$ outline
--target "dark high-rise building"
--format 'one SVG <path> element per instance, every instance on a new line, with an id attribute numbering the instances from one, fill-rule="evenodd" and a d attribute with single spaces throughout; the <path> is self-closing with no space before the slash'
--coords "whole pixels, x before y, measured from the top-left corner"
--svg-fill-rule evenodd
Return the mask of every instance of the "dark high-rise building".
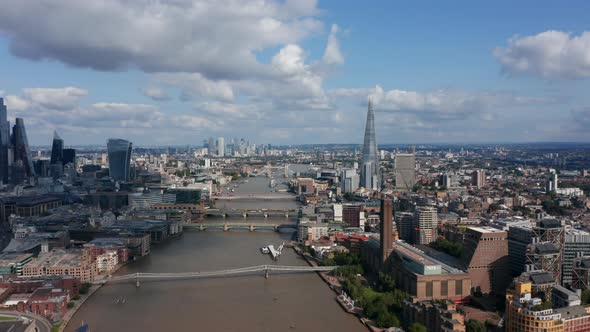
<path id="1" fill-rule="evenodd" d="M 75 168 L 76 166 L 76 150 L 71 148 L 67 149 L 63 149 L 63 164 L 66 165 L 70 163 L 74 165 Z"/>
<path id="2" fill-rule="evenodd" d="M 0 98 L 0 180 L 5 184 L 9 182 L 9 144 L 10 134 L 9 132 L 10 128 L 9 124 L 7 120 L 7 109 L 4 103 L 3 98 Z"/>
<path id="3" fill-rule="evenodd" d="M 120 139 L 109 139 L 107 142 L 107 148 L 109 160 L 109 171 L 111 178 L 117 181 L 130 181 L 130 161 L 132 149 L 132 143 L 126 140 Z"/>
<path id="4" fill-rule="evenodd" d="M 55 164 L 62 163 L 63 165 L 63 152 L 64 142 L 58 134 L 57 131 L 54 131 L 54 135 L 52 145 L 50 164 Z"/>
<path id="5" fill-rule="evenodd" d="M 380 216 L 380 234 L 381 256 L 383 262 L 387 261 L 392 250 L 393 246 L 393 204 L 391 199 L 381 199 Z"/>
<path id="6" fill-rule="evenodd" d="M 20 174 L 14 177 L 12 182 L 16 184 L 21 183 L 27 177 L 35 176 L 35 171 L 33 165 L 32 158 L 23 119 L 21 118 L 17 118 L 14 127 L 13 125 L 12 143 L 14 154 L 14 159 L 13 172 Z"/>
<path id="7" fill-rule="evenodd" d="M 369 190 L 379 190 L 380 188 L 379 163 L 376 139 L 374 119 L 374 112 L 372 103 L 369 99 L 364 141 L 361 166 L 361 186 Z"/>

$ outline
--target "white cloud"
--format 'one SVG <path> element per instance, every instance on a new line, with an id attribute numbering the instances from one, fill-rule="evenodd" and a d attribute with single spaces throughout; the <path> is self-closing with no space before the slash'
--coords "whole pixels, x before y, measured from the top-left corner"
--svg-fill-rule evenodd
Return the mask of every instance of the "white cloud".
<path id="1" fill-rule="evenodd" d="M 337 34 L 339 31 L 338 24 L 333 24 L 329 35 L 327 45 L 323 57 L 323 62 L 329 65 L 333 65 L 335 64 L 340 65 L 344 64 L 344 57 L 341 52 L 339 42 L 337 38 Z"/>
<path id="2" fill-rule="evenodd" d="M 10 95 L 8 95 L 4 97 L 6 108 L 11 111 L 23 111 L 29 108 L 31 104 L 30 101 L 24 99 L 18 96 Z"/>
<path id="3" fill-rule="evenodd" d="M 150 87 L 142 90 L 142 92 L 146 97 L 150 98 L 155 101 L 165 101 L 170 99 L 170 96 L 163 89 L 156 87 Z"/>
<path id="4" fill-rule="evenodd" d="M 74 87 L 67 87 L 63 88 L 24 88 L 22 93 L 25 98 L 33 103 L 38 104 L 46 108 L 63 109 L 67 109 L 77 105 L 82 98 L 86 97 L 88 93 L 86 90 Z"/>
<path id="5" fill-rule="evenodd" d="M 154 75 L 154 79 L 159 82 L 180 88 L 182 91 L 184 99 L 198 98 L 202 97 L 225 101 L 230 101 L 234 100 L 234 93 L 231 85 L 227 81 L 221 80 L 216 81 L 207 79 L 202 75 L 198 73 L 161 73 Z"/>
<path id="6" fill-rule="evenodd" d="M 113 0 L 99 3 L 73 0 L 55 0 L 50 3 L 35 1 L 5 0 L 0 15 L 0 30 L 10 38 L 10 50 L 15 55 L 33 60 L 54 59 L 75 67 L 87 67 L 99 70 L 124 70 L 128 68 L 138 68 L 147 72 L 198 72 L 208 78 L 236 78 L 268 75 L 267 68 L 257 60 L 256 53 L 262 50 L 297 42 L 322 30 L 323 25 L 316 17 L 318 13 L 315 0 L 280 1 L 216 0 L 182 1 L 175 0 L 147 1 Z M 28 22 L 36 22 L 33 29 Z"/>
<path id="7" fill-rule="evenodd" d="M 550 30 L 531 36 L 515 36 L 509 39 L 507 47 L 496 47 L 493 53 L 502 66 L 502 70 L 509 74 L 533 75 L 549 79 L 578 79 L 590 77 L 590 32 L 584 32 L 577 37 L 569 33 L 554 30 Z"/>

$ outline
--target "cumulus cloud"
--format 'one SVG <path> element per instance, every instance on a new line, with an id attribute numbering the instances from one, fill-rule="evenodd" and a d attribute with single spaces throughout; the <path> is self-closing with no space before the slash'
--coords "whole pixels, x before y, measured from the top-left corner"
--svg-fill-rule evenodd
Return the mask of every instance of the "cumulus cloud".
<path id="1" fill-rule="evenodd" d="M 550 30 L 531 36 L 515 36 L 509 39 L 507 47 L 496 47 L 493 52 L 494 56 L 501 65 L 504 72 L 516 75 L 531 75 L 549 79 L 581 79 L 590 77 L 590 32 L 584 32 L 578 36 L 560 31 Z"/>
<path id="2" fill-rule="evenodd" d="M 74 87 L 66 87 L 64 88 L 25 88 L 22 93 L 24 98 L 35 104 L 37 104 L 47 108 L 60 109 L 67 109 L 76 106 L 80 100 L 88 95 L 88 91 L 86 90 Z"/>
<path id="3" fill-rule="evenodd" d="M 225 101 L 230 101 L 234 100 L 234 93 L 231 85 L 227 81 L 221 80 L 216 81 L 210 80 L 198 73 L 160 73 L 153 76 L 155 80 L 162 83 L 180 88 L 184 99 L 202 98 L 210 98 Z"/>
<path id="4" fill-rule="evenodd" d="M 150 87 L 142 90 L 142 92 L 146 97 L 150 98 L 155 101 L 165 101 L 170 100 L 170 96 L 162 89 L 157 87 Z"/>
<path id="5" fill-rule="evenodd" d="M 333 24 L 329 35 L 327 45 L 322 59 L 324 63 L 331 65 L 335 64 L 340 65 L 344 64 L 344 57 L 341 52 L 339 42 L 337 38 L 337 34 L 339 31 L 338 24 Z"/>
<path id="6" fill-rule="evenodd" d="M 216 0 L 183 1 L 173 0 L 151 1 L 135 1 L 115 0 L 97 3 L 84 1 L 58 0 L 50 2 L 6 0 L 0 13 L 0 30 L 10 38 L 10 49 L 14 55 L 33 60 L 54 59 L 75 67 L 85 67 L 106 71 L 138 68 L 147 72 L 198 72 L 209 78 L 235 78 L 268 75 L 266 66 L 260 63 L 255 54 L 264 49 L 295 43 L 312 34 L 321 31 L 323 25 L 316 17 L 318 13 L 315 0 L 280 1 Z M 34 27 L 26 22 L 35 22 Z"/>

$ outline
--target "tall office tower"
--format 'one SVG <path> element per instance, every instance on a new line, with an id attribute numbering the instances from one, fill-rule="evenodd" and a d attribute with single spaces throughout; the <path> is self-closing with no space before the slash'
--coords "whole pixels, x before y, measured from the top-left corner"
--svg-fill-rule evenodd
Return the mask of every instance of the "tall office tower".
<path id="1" fill-rule="evenodd" d="M 0 181 L 5 184 L 9 182 L 9 150 L 10 128 L 9 123 L 7 120 L 7 109 L 4 103 L 3 98 L 0 98 Z"/>
<path id="2" fill-rule="evenodd" d="M 50 164 L 54 164 L 61 163 L 63 164 L 63 150 L 64 142 L 62 138 L 58 135 L 57 131 L 54 131 L 54 135 L 52 145 Z"/>
<path id="3" fill-rule="evenodd" d="M 558 176 L 556 173 L 552 173 L 547 177 L 546 184 L 546 193 L 555 192 L 557 192 L 558 188 Z"/>
<path id="4" fill-rule="evenodd" d="M 63 149 L 63 161 L 64 165 L 66 165 L 70 163 L 74 165 L 74 168 L 76 168 L 76 150 L 71 148 L 67 149 Z"/>
<path id="5" fill-rule="evenodd" d="M 458 187 L 459 183 L 459 177 L 455 174 L 450 173 L 446 173 L 442 175 L 442 185 L 446 187 L 447 188 L 454 188 Z"/>
<path id="6" fill-rule="evenodd" d="M 357 174 L 355 169 L 342 169 L 341 172 L 341 179 L 340 179 L 342 186 L 342 191 L 345 193 L 351 193 L 357 190 L 359 186 L 359 178 Z"/>
<path id="7" fill-rule="evenodd" d="M 209 137 L 208 140 L 207 144 L 208 152 L 209 156 L 214 156 L 217 154 L 216 145 L 215 139 L 213 137 Z"/>
<path id="8" fill-rule="evenodd" d="M 14 127 L 13 125 L 12 143 L 14 155 L 14 164 L 13 170 L 19 174 L 18 179 L 14 179 L 13 183 L 17 184 L 21 183 L 25 178 L 35 176 L 35 172 L 34 169 L 26 132 L 23 119 L 21 118 L 17 118 Z"/>
<path id="9" fill-rule="evenodd" d="M 132 143 L 126 140 L 120 139 L 116 139 L 112 138 L 107 141 L 107 149 L 109 161 L 108 160 L 110 176 L 116 181 L 130 181 L 130 161 L 132 149 Z"/>
<path id="10" fill-rule="evenodd" d="M 391 199 L 381 199 L 380 216 L 380 234 L 381 254 L 382 262 L 384 262 L 388 259 L 393 247 L 393 204 Z"/>
<path id="11" fill-rule="evenodd" d="M 399 238 L 409 243 L 413 243 L 413 239 L 412 239 L 414 227 L 413 226 L 414 221 L 414 217 L 413 213 L 409 212 L 395 212 L 395 220 L 397 227 Z"/>
<path id="12" fill-rule="evenodd" d="M 395 170 L 396 188 L 400 190 L 411 190 L 415 184 L 415 173 L 416 163 L 414 154 L 400 154 L 395 155 L 395 164 L 394 166 Z"/>
<path id="13" fill-rule="evenodd" d="M 486 182 L 486 175 L 485 170 L 477 170 L 472 173 L 472 184 L 478 188 L 481 188 L 485 186 Z"/>
<path id="14" fill-rule="evenodd" d="M 224 137 L 218 137 L 216 141 L 216 155 L 219 157 L 224 157 L 225 155 L 225 146 Z"/>
<path id="15" fill-rule="evenodd" d="M 565 231 L 562 264 L 562 276 L 561 285 L 567 286 L 571 286 L 572 282 L 574 262 L 576 258 L 590 255 L 590 233 L 585 231 L 570 228 Z"/>
<path id="16" fill-rule="evenodd" d="M 361 170 L 360 185 L 369 190 L 380 190 L 379 160 L 377 154 L 377 148 L 374 119 L 374 112 L 372 102 L 370 99 L 368 105 L 368 110 L 367 114 L 366 125 L 362 155 Z"/>
<path id="17" fill-rule="evenodd" d="M 431 206 L 418 206 L 415 211 L 414 216 L 414 242 L 417 244 L 428 244 L 433 242 L 436 240 L 438 232 L 437 227 L 438 227 L 437 212 L 436 208 Z"/>

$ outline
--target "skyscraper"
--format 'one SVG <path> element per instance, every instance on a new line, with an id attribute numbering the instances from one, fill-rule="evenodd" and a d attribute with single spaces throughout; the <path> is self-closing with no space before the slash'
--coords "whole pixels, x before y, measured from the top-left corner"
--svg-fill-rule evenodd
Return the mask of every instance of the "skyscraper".
<path id="1" fill-rule="evenodd" d="M 438 232 L 437 228 L 438 226 L 438 222 L 437 211 L 435 207 L 429 206 L 420 206 L 415 209 L 414 215 L 414 230 L 415 228 L 414 242 L 417 244 L 428 244 L 435 241 L 437 237 Z"/>
<path id="2" fill-rule="evenodd" d="M 64 165 L 67 165 L 69 163 L 73 164 L 75 169 L 76 165 L 76 150 L 71 148 L 69 149 L 63 149 L 63 161 Z"/>
<path id="3" fill-rule="evenodd" d="M 13 126 L 12 143 L 14 154 L 14 161 L 13 170 L 14 174 L 13 183 L 20 184 L 25 178 L 35 176 L 35 171 L 33 165 L 32 158 L 23 119 L 21 118 L 16 118 L 15 125 Z"/>
<path id="4" fill-rule="evenodd" d="M 473 172 L 472 177 L 472 184 L 478 188 L 481 188 L 485 186 L 486 182 L 486 175 L 485 170 L 477 170 Z"/>
<path id="5" fill-rule="evenodd" d="M 395 155 L 395 170 L 396 188 L 402 190 L 411 190 L 416 182 L 415 177 L 416 162 L 414 154 L 404 154 L 400 153 Z"/>
<path id="6" fill-rule="evenodd" d="M 63 163 L 63 150 L 64 142 L 62 138 L 58 135 L 57 131 L 54 131 L 54 136 L 53 138 L 51 154 L 50 163 L 53 164 Z"/>
<path id="7" fill-rule="evenodd" d="M 130 160 L 132 149 L 132 143 L 126 140 L 120 139 L 114 139 L 112 138 L 107 141 L 107 149 L 109 160 L 109 170 L 111 178 L 117 181 L 129 181 L 130 177 Z"/>
<path id="8" fill-rule="evenodd" d="M 387 260 L 392 250 L 393 246 L 393 205 L 391 199 L 381 199 L 380 216 L 380 232 L 381 256 L 383 263 Z"/>
<path id="9" fill-rule="evenodd" d="M 218 137 L 216 141 L 216 148 L 217 156 L 220 157 L 224 157 L 225 155 L 225 144 L 224 137 Z"/>
<path id="10" fill-rule="evenodd" d="M 5 184 L 9 182 L 9 142 L 10 134 L 9 132 L 10 128 L 9 124 L 7 120 L 7 109 L 4 103 L 3 98 L 0 98 L 0 181 Z"/>
<path id="11" fill-rule="evenodd" d="M 375 134 L 374 113 L 372 102 L 373 101 L 369 100 L 363 149 L 362 153 L 361 176 L 361 186 L 369 190 L 380 190 L 379 161 L 377 154 L 377 146 Z"/>

